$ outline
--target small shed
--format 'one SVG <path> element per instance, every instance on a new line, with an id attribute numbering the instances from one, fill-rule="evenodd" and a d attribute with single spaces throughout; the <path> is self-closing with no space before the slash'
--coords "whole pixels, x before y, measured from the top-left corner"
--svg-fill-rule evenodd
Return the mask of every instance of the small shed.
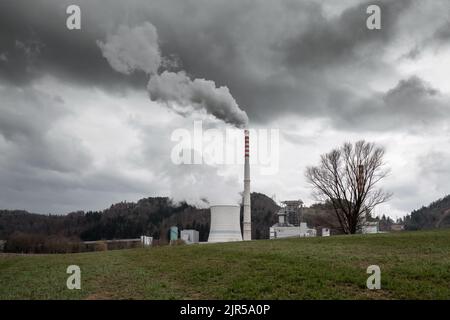
<path id="1" fill-rule="evenodd" d="M 174 241 L 178 240 L 178 227 L 176 226 L 172 226 L 170 229 L 170 241 Z"/>
<path id="2" fill-rule="evenodd" d="M 196 230 L 181 230 L 180 235 L 181 240 L 185 241 L 186 244 L 198 243 L 199 241 L 199 232 Z"/>

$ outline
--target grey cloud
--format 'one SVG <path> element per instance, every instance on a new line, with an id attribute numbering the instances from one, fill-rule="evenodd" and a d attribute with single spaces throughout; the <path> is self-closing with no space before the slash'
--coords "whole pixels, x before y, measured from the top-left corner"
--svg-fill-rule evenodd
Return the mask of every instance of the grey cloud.
<path id="1" fill-rule="evenodd" d="M 450 40 L 450 21 L 448 21 L 438 29 L 434 34 L 435 37 L 439 40 L 443 40 L 446 42 Z"/>
<path id="2" fill-rule="evenodd" d="M 443 150 L 435 150 L 419 157 L 418 160 L 421 177 L 431 182 L 431 186 L 432 184 L 441 195 L 448 193 L 449 184 L 448 177 L 450 177 L 450 153 Z"/>
<path id="3" fill-rule="evenodd" d="M 78 172 L 89 165 L 91 161 L 89 153 L 81 146 L 80 142 L 70 136 L 65 136 L 58 132 L 54 132 L 53 129 L 58 120 L 70 114 L 59 96 L 50 96 L 31 87 L 20 88 L 5 87 L 0 90 L 2 101 L 0 105 L 0 134 L 7 143 L 3 149 L 4 157 L 15 163 L 21 163 L 25 166 L 47 170 L 66 172 Z"/>
<path id="4" fill-rule="evenodd" d="M 369 99 L 361 99 L 351 100 L 345 92 L 337 92 L 332 100 L 339 116 L 339 120 L 335 125 L 341 128 L 347 128 L 347 130 L 366 131 L 382 131 L 391 130 L 393 131 L 402 130 L 414 132 L 419 132 L 424 129 L 431 129 L 433 124 L 436 124 L 445 120 L 450 111 L 450 97 L 441 94 L 435 89 L 431 87 L 420 78 L 414 76 L 401 81 L 393 88 L 384 93 L 374 93 Z"/>
<path id="5" fill-rule="evenodd" d="M 136 74 L 129 77 L 113 71 L 110 67 L 96 44 L 96 40 L 104 37 L 107 27 L 105 17 L 97 20 L 98 13 L 105 5 L 103 1 L 85 1 L 79 0 L 47 1 L 41 0 L 37 1 L 17 0 L 17 1 L 0 1 L 0 20 L 2 24 L 0 31 L 0 52 L 7 57 L 7 61 L 0 62 L 0 81 L 20 85 L 25 85 L 44 75 L 49 74 L 76 84 L 116 89 L 126 86 L 145 87 L 145 79 L 144 75 Z M 82 30 L 71 31 L 66 28 L 66 7 L 71 4 L 79 4 L 82 9 Z M 121 13 L 117 12 L 116 17 Z"/>
<path id="6" fill-rule="evenodd" d="M 153 74 L 157 72 L 161 62 L 161 54 L 159 50 L 158 37 L 155 27 L 151 24 L 147 22 L 142 25 L 131 28 L 127 26 L 120 25 L 116 33 L 112 35 L 108 35 L 105 42 L 97 41 L 97 43 L 101 49 L 104 57 L 106 58 L 114 70 L 128 75 L 136 71 L 142 70 L 148 74 Z"/>
<path id="7" fill-rule="evenodd" d="M 402 106 L 413 105 L 414 101 L 435 97 L 439 92 L 423 81 L 423 80 L 416 76 L 413 76 L 405 80 L 400 80 L 396 87 L 393 88 L 386 93 L 384 97 L 386 103 L 393 106 L 398 105 Z"/>
<path id="8" fill-rule="evenodd" d="M 83 121 L 77 110 L 70 110 L 61 96 L 47 94 L 31 86 L 25 86 L 21 88 L 0 86 L 1 99 L 0 108 L 0 209 L 24 209 L 32 212 L 62 214 L 75 210 L 82 210 L 102 209 L 112 203 L 127 200 L 136 200 L 150 194 L 157 194 L 158 184 L 152 184 L 152 181 L 145 182 L 129 175 L 121 168 L 115 168 L 113 163 L 96 166 L 91 150 L 86 148 L 83 141 L 75 133 L 63 126 L 63 123 Z"/>
<path id="9" fill-rule="evenodd" d="M 446 174 L 449 173 L 450 175 L 450 153 L 443 151 L 433 151 L 424 156 L 419 156 L 419 163 L 423 174 L 433 173 L 438 176 L 443 177 L 450 176 Z"/>
<path id="10" fill-rule="evenodd" d="M 8 166 L 0 166 L 0 175 L 2 179 L 0 186 L 0 208 L 5 209 L 22 209 L 38 213 L 64 214 L 70 212 L 80 210 L 102 210 L 111 204 L 126 200 L 135 201 L 149 195 L 161 195 L 161 191 L 157 189 L 157 184 L 150 183 L 145 184 L 113 170 L 77 173 L 30 169 L 19 164 L 12 163 Z"/>
<path id="11" fill-rule="evenodd" d="M 53 97 L 38 91 L 30 87 L 19 88 L 15 87 L 2 87 L 0 91 L 2 98 L 2 102 L 0 105 L 1 114 L 0 121 L 0 132 L 7 140 L 19 142 L 23 140 L 36 138 L 50 129 L 52 122 L 65 113 L 64 109 L 64 105 L 57 97 Z"/>
<path id="12" fill-rule="evenodd" d="M 306 30 L 298 30 L 299 34 L 282 45 L 282 49 L 286 50 L 286 63 L 290 66 L 298 65 L 315 68 L 323 68 L 329 65 L 334 65 L 342 63 L 357 63 L 369 55 L 375 57 L 380 55 L 380 51 L 384 49 L 382 45 L 394 38 L 397 32 L 396 27 L 399 16 L 406 11 L 414 0 L 402 0 L 400 1 L 366 1 L 355 6 L 347 9 L 336 18 L 325 18 L 321 10 L 316 11 L 310 18 L 310 22 Z M 368 16 L 366 10 L 369 5 L 379 5 L 382 15 L 382 30 L 370 31 L 366 26 L 366 20 Z"/>
<path id="13" fill-rule="evenodd" d="M 268 123 L 277 118 L 297 114 L 303 117 L 328 117 L 339 120 L 333 105 L 329 103 L 332 97 L 330 92 L 338 90 L 341 83 L 350 86 L 393 69 L 381 59 L 382 53 L 403 30 L 399 30 L 398 22 L 417 0 L 384 1 L 361 1 L 333 15 L 326 15 L 321 3 L 295 0 L 266 2 L 254 0 L 237 1 L 173 0 L 132 0 L 126 3 L 116 0 L 109 1 L 107 5 L 98 0 L 56 1 L 18 1 L 1 3 L 0 18 L 8 29 L 0 31 L 1 42 L 0 49 L 11 61 L 0 63 L 2 77 L 19 84 L 48 73 L 85 85 L 122 88 L 130 85 L 143 88 L 147 82 L 144 74 L 138 72 L 126 76 L 111 69 L 96 43 L 117 30 L 118 25 L 133 27 L 149 21 L 156 27 L 163 57 L 176 57 L 179 63 L 171 65 L 174 59 L 162 59 L 163 67 L 170 67 L 175 72 L 182 69 L 193 78 L 213 80 L 217 87 L 226 86 L 253 123 Z M 44 45 L 33 68 L 24 68 L 25 57 L 13 46 L 16 40 L 24 42 L 28 39 L 37 39 Z M 73 32 L 65 28 L 65 6 L 69 4 L 79 4 L 82 10 L 82 30 Z M 383 30 L 370 32 L 365 26 L 367 4 L 379 4 L 382 9 Z M 38 5 L 40 14 L 32 14 Z M 26 25 L 20 25 L 17 21 L 28 21 Z"/>
<path id="14" fill-rule="evenodd" d="M 423 33 L 423 29 L 426 29 L 425 34 L 420 37 L 415 36 L 416 42 L 414 46 L 406 53 L 401 57 L 412 60 L 416 60 L 421 57 L 424 52 L 428 51 L 437 52 L 450 45 L 450 22 L 449 18 L 450 2 L 443 0 L 437 0 L 433 2 L 434 6 L 432 10 L 434 16 L 430 18 L 429 24 L 435 28 L 428 30 L 427 26 L 424 28 L 419 28 L 423 22 L 415 21 L 417 27 L 414 31 L 415 35 Z M 421 5 L 426 5 L 423 1 Z"/>

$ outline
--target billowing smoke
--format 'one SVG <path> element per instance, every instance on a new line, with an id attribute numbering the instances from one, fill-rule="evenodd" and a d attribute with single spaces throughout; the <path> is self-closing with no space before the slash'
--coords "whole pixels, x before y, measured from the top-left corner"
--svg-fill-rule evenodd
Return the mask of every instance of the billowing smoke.
<path id="1" fill-rule="evenodd" d="M 233 204 L 238 205 L 242 199 L 239 193 L 240 186 L 236 177 L 231 177 L 221 176 L 217 168 L 205 164 L 201 166 L 197 165 L 174 165 L 170 166 L 170 175 L 173 177 L 170 182 L 170 197 L 176 202 L 184 201 L 199 208 L 207 208 L 213 205 Z"/>
<path id="2" fill-rule="evenodd" d="M 154 76 L 149 80 L 148 87 L 149 95 L 152 100 L 164 103 L 170 108 L 183 115 L 191 112 L 192 108 L 196 110 L 203 110 L 226 122 L 234 125 L 238 127 L 245 127 L 249 121 L 246 113 L 240 109 L 228 88 L 223 86 L 217 88 L 213 81 L 202 79 L 196 79 L 192 80 L 182 71 L 176 73 L 165 71 L 162 74 Z"/>
<path id="3" fill-rule="evenodd" d="M 214 81 L 203 79 L 192 79 L 183 71 L 174 72 L 165 70 L 165 66 L 170 65 L 170 59 L 166 59 L 161 55 L 156 28 L 148 22 L 141 26 L 133 28 L 121 25 L 114 35 L 108 35 L 105 42 L 97 41 L 103 55 L 115 71 L 128 75 L 136 71 L 142 71 L 148 74 L 150 78 L 147 87 L 150 99 L 156 101 L 177 113 L 187 118 L 195 118 L 196 113 L 207 113 L 227 123 L 240 128 L 247 126 L 248 120 L 247 114 L 240 108 L 226 86 L 217 87 Z M 167 167 L 161 168 L 169 182 L 171 196 L 174 201 L 185 201 L 190 204 L 200 207 L 208 207 L 212 204 L 236 204 L 240 202 L 239 186 L 236 177 L 232 178 L 221 177 L 216 167 L 204 165 L 175 165 L 167 163 Z"/>
<path id="4" fill-rule="evenodd" d="M 174 72 L 164 71 L 158 75 L 158 70 L 162 68 L 165 60 L 161 55 L 156 28 L 151 24 L 147 22 L 141 26 L 130 28 L 126 26 L 120 26 L 115 34 L 107 36 L 106 42 L 97 41 L 103 55 L 114 70 L 124 74 L 130 74 L 136 71 L 143 71 L 150 75 L 148 86 L 149 95 L 151 100 L 159 102 L 180 114 L 185 116 L 195 111 L 203 111 L 225 122 L 241 128 L 247 126 L 248 120 L 247 114 L 241 110 L 227 87 L 217 87 L 213 81 L 202 79 L 191 80 L 184 71 Z"/>

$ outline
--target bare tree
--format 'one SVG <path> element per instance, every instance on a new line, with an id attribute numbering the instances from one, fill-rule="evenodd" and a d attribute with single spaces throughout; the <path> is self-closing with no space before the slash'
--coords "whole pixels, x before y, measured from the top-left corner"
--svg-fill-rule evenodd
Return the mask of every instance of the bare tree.
<path id="1" fill-rule="evenodd" d="M 340 225 L 343 232 L 349 234 L 353 234 L 360 230 L 366 214 L 370 214 L 375 206 L 387 201 L 393 194 L 385 192 L 381 189 L 376 188 L 377 183 L 388 175 L 389 170 L 384 168 L 384 164 L 383 159 L 385 152 L 382 147 L 376 147 L 374 143 L 369 143 L 365 141 L 358 141 L 353 145 L 350 143 L 346 143 L 341 147 L 321 156 L 320 164 L 317 166 L 308 167 L 306 171 L 306 177 L 308 182 L 313 186 L 315 195 L 318 200 L 330 200 Z"/>

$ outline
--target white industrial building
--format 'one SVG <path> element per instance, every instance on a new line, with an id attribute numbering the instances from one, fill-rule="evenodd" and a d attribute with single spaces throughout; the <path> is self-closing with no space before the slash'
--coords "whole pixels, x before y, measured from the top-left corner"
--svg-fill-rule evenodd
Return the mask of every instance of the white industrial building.
<path id="1" fill-rule="evenodd" d="M 151 246 L 153 242 L 153 237 L 143 235 L 142 237 L 141 235 L 141 242 L 143 246 Z"/>
<path id="2" fill-rule="evenodd" d="M 182 240 L 187 244 L 199 243 L 199 232 L 195 230 L 181 230 L 180 235 L 181 240 Z"/>
<path id="3" fill-rule="evenodd" d="M 278 215 L 278 223 L 274 225 L 270 228 L 270 239 L 282 238 L 295 237 L 314 237 L 318 234 L 315 228 L 309 228 L 305 222 L 298 222 L 301 221 L 300 209 L 303 203 L 303 202 L 299 200 L 297 201 L 285 201 L 281 204 L 285 205 L 279 210 Z M 290 222 L 298 223 L 297 226 Z"/>
<path id="4" fill-rule="evenodd" d="M 288 225 L 280 226 L 278 223 L 270 228 L 270 239 L 282 238 L 293 237 L 313 237 L 317 236 L 317 230 L 314 228 L 309 228 L 306 223 L 302 222 L 299 226 Z"/>
<path id="5" fill-rule="evenodd" d="M 361 228 L 361 233 L 364 234 L 372 234 L 379 233 L 379 223 L 377 222 L 364 222 Z"/>

